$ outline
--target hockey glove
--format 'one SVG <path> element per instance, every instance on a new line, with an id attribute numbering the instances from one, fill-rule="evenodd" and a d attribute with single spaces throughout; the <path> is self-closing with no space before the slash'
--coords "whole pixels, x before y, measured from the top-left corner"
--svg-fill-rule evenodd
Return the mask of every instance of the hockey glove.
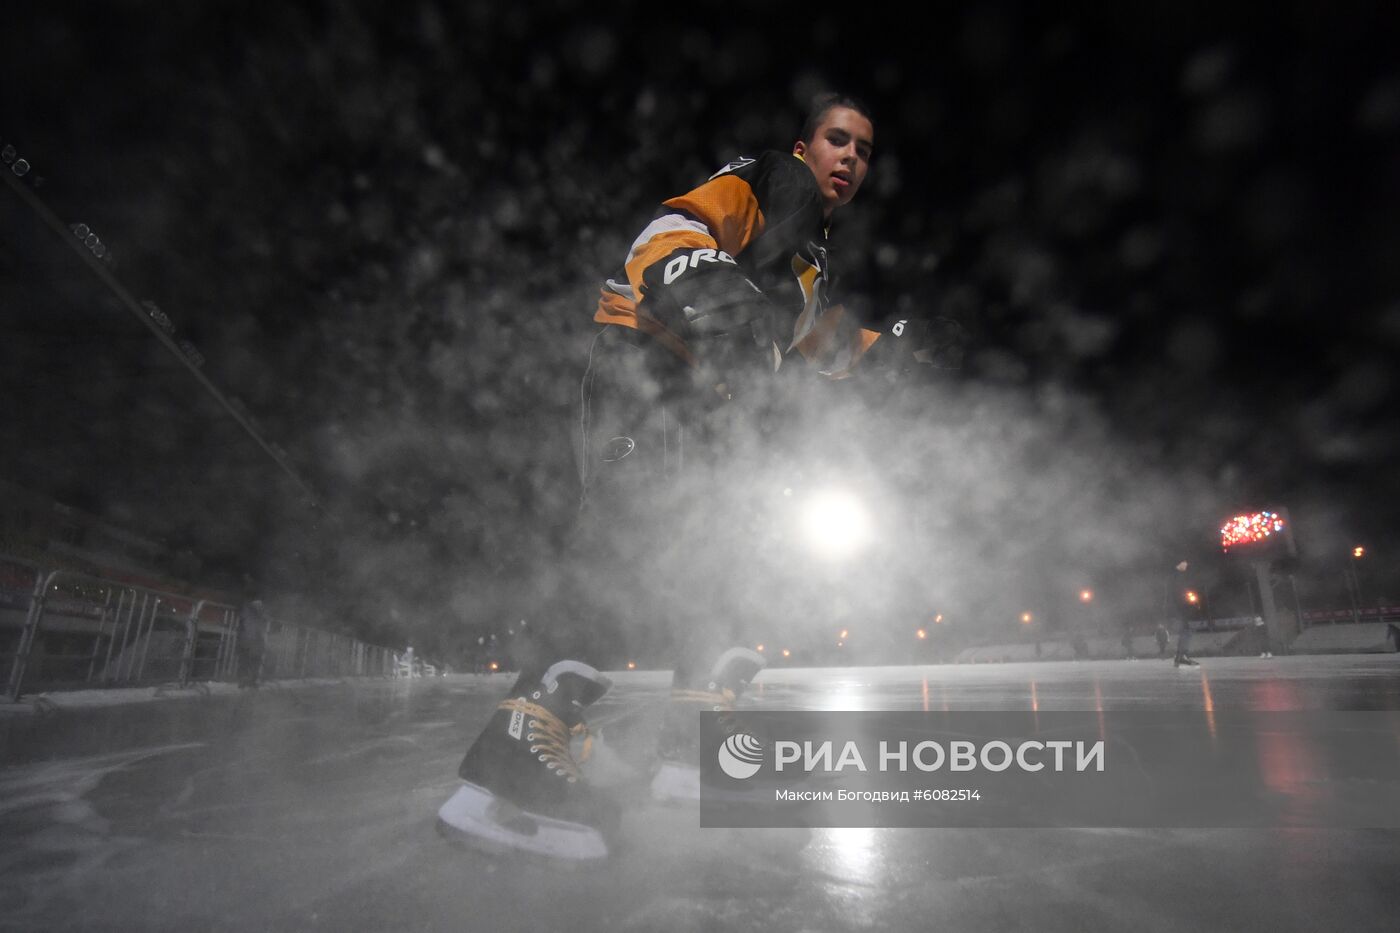
<path id="1" fill-rule="evenodd" d="M 753 323 L 766 321 L 769 314 L 769 303 L 763 294 L 743 273 L 728 253 L 713 249 L 683 249 L 675 251 L 666 261 L 654 263 L 645 273 L 643 289 L 649 312 L 685 340 L 714 338 L 751 330 Z"/>
<path id="2" fill-rule="evenodd" d="M 888 319 L 880 329 L 881 335 L 868 354 L 867 366 L 879 369 L 896 378 L 911 375 L 923 367 L 942 370 L 954 370 L 960 368 L 966 341 L 966 332 L 957 322 L 949 318 L 910 317 Z"/>

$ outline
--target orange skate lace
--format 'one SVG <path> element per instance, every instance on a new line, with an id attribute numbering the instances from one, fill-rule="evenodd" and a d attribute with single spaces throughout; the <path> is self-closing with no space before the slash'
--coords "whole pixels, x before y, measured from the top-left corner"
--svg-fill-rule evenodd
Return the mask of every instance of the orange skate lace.
<path id="1" fill-rule="evenodd" d="M 715 692 L 694 690 L 672 689 L 671 698 L 673 702 L 694 703 L 703 706 L 708 706 L 714 711 L 724 712 L 733 711 L 736 699 L 736 693 L 732 690 L 725 688 Z"/>
<path id="2" fill-rule="evenodd" d="M 565 777 L 572 784 L 580 778 L 579 766 L 589 759 L 592 749 L 592 737 L 585 723 L 581 721 L 572 728 L 566 726 L 560 718 L 544 707 L 523 698 L 504 699 L 497 708 L 526 715 L 529 731 L 526 736 L 527 741 L 531 742 L 530 751 L 538 756 L 548 769 Z M 583 735 L 583 744 L 579 757 L 575 760 L 571 748 L 572 737 Z"/>
<path id="3" fill-rule="evenodd" d="M 718 691 L 709 691 L 673 689 L 671 695 L 672 703 L 694 704 L 706 710 L 722 713 L 719 719 L 719 725 L 724 734 L 729 735 L 742 730 L 734 715 L 737 697 L 734 690 L 723 688 Z"/>

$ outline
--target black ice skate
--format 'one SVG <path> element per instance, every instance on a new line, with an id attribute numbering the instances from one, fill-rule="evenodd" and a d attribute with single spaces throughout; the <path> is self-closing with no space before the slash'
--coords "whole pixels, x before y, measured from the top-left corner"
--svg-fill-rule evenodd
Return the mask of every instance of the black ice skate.
<path id="1" fill-rule="evenodd" d="M 1175 657 L 1174 662 L 1174 667 L 1190 667 L 1199 666 L 1198 662 L 1193 658 L 1184 654 L 1180 654 Z"/>
<path id="2" fill-rule="evenodd" d="M 515 851 L 578 863 L 598 862 L 609 855 L 608 837 L 616 830 L 617 805 L 599 796 L 582 780 L 570 747 L 573 736 L 585 735 L 584 760 L 589 743 L 581 712 L 608 691 L 612 681 L 591 667 L 576 661 L 563 661 L 550 666 L 536 686 L 500 703 L 489 723 L 465 755 L 458 771 L 465 783 L 438 811 L 438 830 L 452 840 L 490 851 Z"/>
<path id="3" fill-rule="evenodd" d="M 736 647 L 724 652 L 705 676 L 676 681 L 673 685 L 658 747 L 659 766 L 651 785 L 652 797 L 657 800 L 678 802 L 698 801 L 700 796 L 699 712 L 708 710 L 730 713 L 745 688 L 766 665 L 766 659 L 756 652 Z"/>

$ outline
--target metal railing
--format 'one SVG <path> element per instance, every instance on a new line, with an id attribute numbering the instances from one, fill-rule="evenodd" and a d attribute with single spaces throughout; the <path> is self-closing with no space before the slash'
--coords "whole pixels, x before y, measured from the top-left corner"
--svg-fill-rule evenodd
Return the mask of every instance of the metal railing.
<path id="1" fill-rule="evenodd" d="M 398 676 L 399 656 L 390 649 L 366 644 L 348 636 L 267 619 L 259 633 L 262 651 L 241 651 L 238 609 L 212 600 L 63 569 L 51 569 L 32 562 L 0 555 L 0 672 L 8 661 L 5 697 L 13 702 L 29 688 L 104 687 L 239 679 L 240 667 L 257 664 L 257 671 L 244 670 L 242 680 L 359 676 Z"/>

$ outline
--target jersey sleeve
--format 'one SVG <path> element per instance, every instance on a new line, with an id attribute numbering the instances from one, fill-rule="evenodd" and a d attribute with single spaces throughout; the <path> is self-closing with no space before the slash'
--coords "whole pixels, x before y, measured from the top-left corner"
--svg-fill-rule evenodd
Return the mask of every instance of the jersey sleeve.
<path id="1" fill-rule="evenodd" d="M 659 212 L 633 243 L 624 265 L 627 282 L 642 312 L 682 337 L 726 333 L 745 324 L 762 311 L 763 295 L 745 272 L 792 253 L 795 244 L 820 221 L 821 202 L 814 180 L 805 165 L 787 153 L 769 152 L 756 159 L 738 159 L 693 190 L 664 202 Z"/>

